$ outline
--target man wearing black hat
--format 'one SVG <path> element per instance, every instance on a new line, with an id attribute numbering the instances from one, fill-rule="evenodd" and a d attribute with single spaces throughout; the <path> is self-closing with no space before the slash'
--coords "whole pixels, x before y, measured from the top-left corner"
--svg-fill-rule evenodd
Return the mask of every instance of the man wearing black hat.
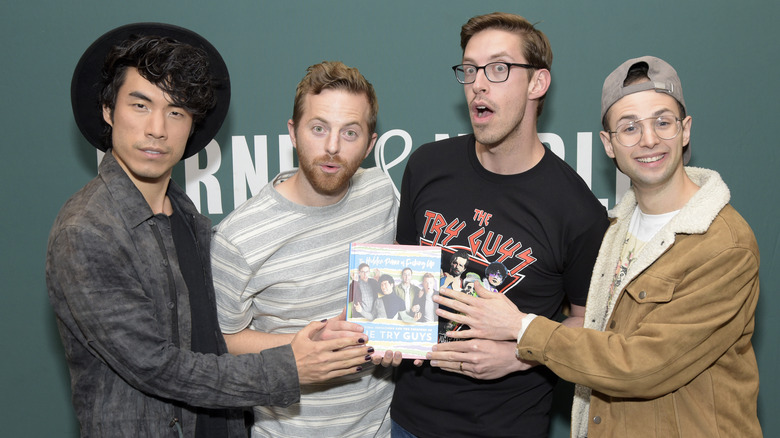
<path id="1" fill-rule="evenodd" d="M 690 157 L 691 115 L 687 115 L 680 79 L 671 65 L 658 58 L 647 56 L 626 61 L 609 75 L 603 85 L 601 117 L 604 129 L 600 134 L 606 153 L 631 180 L 632 187 L 610 213 L 612 224 L 606 233 L 594 268 L 587 302 L 584 328 L 569 328 L 541 316 L 523 313 L 499 294 L 480 293 L 481 299 L 440 291 L 462 303 L 443 298 L 439 303 L 466 313 L 452 318 L 472 328 L 453 337 L 476 337 L 500 340 L 517 338 L 517 358 L 538 362 L 577 385 L 572 412 L 572 437 L 762 437 L 757 415 L 758 371 L 751 340 L 755 325 L 755 312 L 759 291 L 759 251 L 751 228 L 729 203 L 729 189 L 716 171 L 684 166 Z"/>
<path id="2" fill-rule="evenodd" d="M 47 283 L 70 370 L 74 407 L 80 423 L 82 436 L 184 436 L 191 437 L 246 436 L 242 411 L 224 408 L 263 405 L 287 406 L 300 400 L 299 385 L 359 372 L 372 351 L 362 334 L 326 341 L 314 341 L 310 338 L 325 325 L 321 322 L 311 323 L 288 344 L 256 354 L 229 356 L 217 322 L 209 257 L 210 223 L 170 178 L 175 163 L 200 151 L 214 137 L 226 115 L 230 93 L 228 71 L 216 49 L 198 34 L 175 26 L 152 23 L 141 23 L 117 28 L 100 38 L 86 51 L 75 70 L 72 90 L 73 110 L 80 129 L 91 143 L 106 153 L 96 177 L 66 203 L 58 215 L 50 234 L 46 267 Z"/>

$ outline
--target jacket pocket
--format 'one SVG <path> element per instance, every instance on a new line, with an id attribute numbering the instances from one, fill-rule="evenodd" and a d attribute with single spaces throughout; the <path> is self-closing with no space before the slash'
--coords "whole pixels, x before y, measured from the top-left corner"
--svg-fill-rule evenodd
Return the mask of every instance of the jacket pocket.
<path id="1" fill-rule="evenodd" d="M 676 283 L 667 279 L 651 276 L 653 275 L 643 274 L 633 281 L 625 288 L 625 292 L 633 298 L 638 303 L 665 303 L 671 301 L 676 285 Z"/>

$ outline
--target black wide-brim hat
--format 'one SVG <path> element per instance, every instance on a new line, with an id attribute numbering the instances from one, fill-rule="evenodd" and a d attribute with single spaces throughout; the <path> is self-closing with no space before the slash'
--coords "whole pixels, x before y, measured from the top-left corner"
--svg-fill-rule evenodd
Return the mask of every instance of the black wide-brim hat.
<path id="1" fill-rule="evenodd" d="M 195 32 L 178 26 L 162 23 L 133 23 L 116 28 L 106 33 L 99 38 L 84 52 L 75 69 L 71 85 L 71 95 L 72 107 L 76 123 L 83 135 L 93 146 L 105 152 L 109 146 L 103 140 L 104 124 L 99 98 L 100 91 L 101 73 L 106 57 L 112 48 L 133 36 L 151 35 L 170 38 L 204 50 L 208 54 L 211 75 L 217 79 L 216 95 L 217 99 L 216 106 L 207 113 L 188 140 L 182 159 L 186 159 L 202 150 L 214 137 L 219 130 L 227 114 L 230 101 L 230 82 L 227 66 L 216 48 L 204 38 Z"/>

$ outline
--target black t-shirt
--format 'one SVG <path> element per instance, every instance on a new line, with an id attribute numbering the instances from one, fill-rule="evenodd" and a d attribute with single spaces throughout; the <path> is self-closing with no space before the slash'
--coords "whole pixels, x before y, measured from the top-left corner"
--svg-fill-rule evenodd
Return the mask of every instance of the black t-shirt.
<path id="1" fill-rule="evenodd" d="M 188 288 L 192 323 L 191 350 L 195 352 L 218 354 L 217 337 L 219 328 L 216 313 L 216 304 L 209 299 L 205 284 L 205 272 L 200 256 L 194 235 L 184 216 L 174 204 L 174 214 L 170 216 L 172 236 L 176 247 L 177 257 L 182 275 Z M 224 437 L 228 436 L 227 427 L 227 410 L 219 409 L 195 408 L 197 413 L 196 438 L 203 438 Z"/>
<path id="2" fill-rule="evenodd" d="M 493 277 L 492 290 L 506 294 L 522 311 L 552 317 L 559 313 L 565 296 L 572 304 L 584 306 L 593 266 L 608 221 L 606 211 L 576 172 L 548 149 L 540 162 L 530 170 L 517 175 L 498 175 L 485 170 L 477 159 L 473 134 L 424 145 L 411 155 L 403 177 L 396 240 L 401 244 L 443 246 L 443 271 L 448 272 L 452 253 L 465 249 L 469 255 L 466 271 L 461 276 L 463 283 L 476 275 L 487 286 Z M 392 419 L 419 437 L 500 436 L 546 436 L 555 377 L 546 367 L 540 366 L 490 381 L 478 380 L 424 365 L 418 369 L 407 360 L 398 369 L 396 387 L 391 409 Z M 440 318 L 440 341 L 447 341 L 441 332 L 447 329 L 447 321 Z"/>

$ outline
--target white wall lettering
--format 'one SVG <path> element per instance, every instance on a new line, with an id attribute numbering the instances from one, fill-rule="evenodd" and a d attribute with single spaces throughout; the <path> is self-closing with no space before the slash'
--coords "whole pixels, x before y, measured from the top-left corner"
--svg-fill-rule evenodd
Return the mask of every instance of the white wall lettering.
<path id="1" fill-rule="evenodd" d="M 217 142 L 213 140 L 205 147 L 206 157 L 206 167 L 202 169 L 199 168 L 199 163 L 198 156 L 201 154 L 196 154 L 184 161 L 185 169 L 185 189 L 187 194 L 195 205 L 199 212 L 201 211 L 200 192 L 200 184 L 202 183 L 206 188 L 206 194 L 208 210 L 209 214 L 222 214 L 222 205 L 220 184 L 215 174 L 219 169 L 221 165 L 221 151 Z"/>

